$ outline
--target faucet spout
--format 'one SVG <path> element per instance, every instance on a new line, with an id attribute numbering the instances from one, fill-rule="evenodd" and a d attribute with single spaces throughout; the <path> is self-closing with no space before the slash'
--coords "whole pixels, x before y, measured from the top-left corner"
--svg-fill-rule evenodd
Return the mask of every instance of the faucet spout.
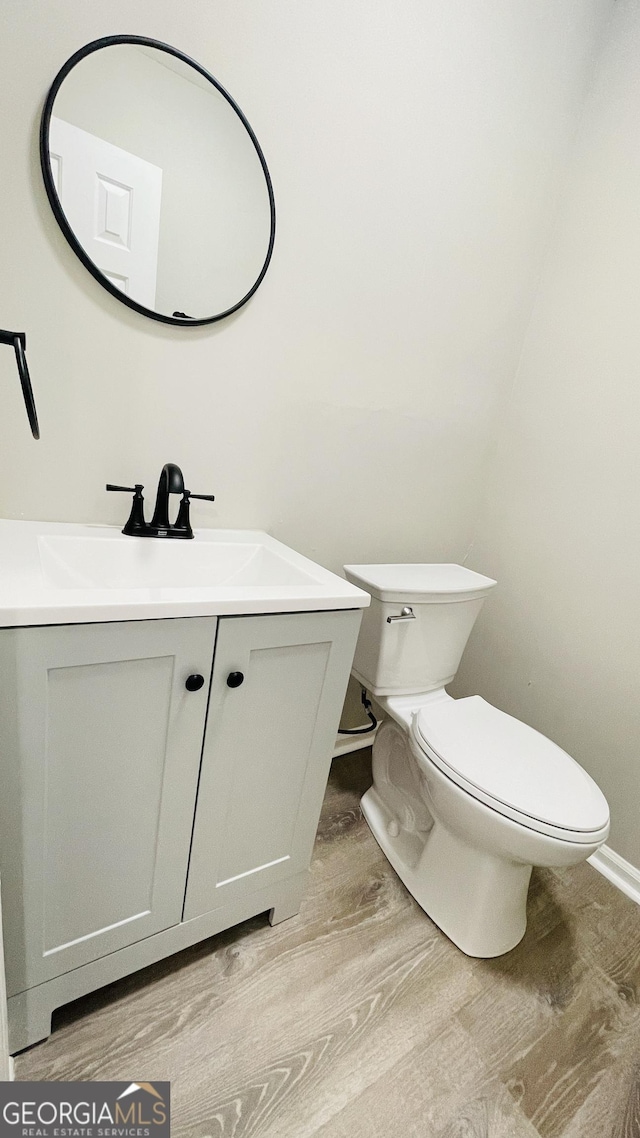
<path id="1" fill-rule="evenodd" d="M 170 528 L 169 513 L 169 494 L 184 494 L 184 481 L 181 469 L 173 463 L 167 463 L 163 468 L 159 478 L 155 508 L 149 528 L 164 532 Z"/>

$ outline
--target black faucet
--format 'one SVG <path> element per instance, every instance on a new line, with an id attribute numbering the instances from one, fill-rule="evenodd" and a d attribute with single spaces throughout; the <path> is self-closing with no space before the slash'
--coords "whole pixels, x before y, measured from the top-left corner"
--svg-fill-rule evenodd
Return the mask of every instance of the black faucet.
<path id="1" fill-rule="evenodd" d="M 110 484 L 106 484 L 107 491 L 118 491 L 133 492 L 134 495 L 130 515 L 122 531 L 126 535 L 144 537 L 190 539 L 194 537 L 190 522 L 189 511 L 190 497 L 214 502 L 216 496 L 193 494 L 185 489 L 183 474 L 179 467 L 171 462 L 163 467 L 159 479 L 154 514 L 150 524 L 145 521 L 144 514 L 143 484 L 135 484 L 134 488 Z M 169 494 L 181 494 L 182 497 L 175 523 L 169 521 Z"/>

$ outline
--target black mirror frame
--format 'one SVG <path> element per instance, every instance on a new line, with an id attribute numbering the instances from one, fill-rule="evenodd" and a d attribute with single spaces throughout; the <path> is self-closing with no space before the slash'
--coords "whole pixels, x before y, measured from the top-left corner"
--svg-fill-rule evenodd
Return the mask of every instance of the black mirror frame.
<path id="1" fill-rule="evenodd" d="M 217 322 L 237 311 L 251 298 L 263 280 L 271 259 L 275 237 L 275 204 L 272 182 L 261 147 L 247 119 L 235 101 L 214 77 L 195 61 L 179 50 L 152 38 L 129 35 L 105 36 L 87 44 L 72 55 L 57 74 L 46 98 L 40 125 L 40 161 L 46 192 L 54 215 L 67 241 L 76 255 L 100 285 L 128 307 L 147 317 L 166 324 L 191 327 Z M 262 167 L 268 192 L 270 212 L 270 235 L 266 257 L 256 281 L 247 293 L 235 304 L 219 314 L 204 318 L 185 318 L 160 314 L 140 304 L 123 293 L 103 275 L 81 246 L 68 222 L 55 188 L 50 164 L 48 141 L 50 121 L 56 96 L 63 81 L 76 64 L 94 52 L 115 44 L 131 44 L 154 48 L 167 52 L 193 68 L 212 84 L 231 106 L 248 132 Z"/>

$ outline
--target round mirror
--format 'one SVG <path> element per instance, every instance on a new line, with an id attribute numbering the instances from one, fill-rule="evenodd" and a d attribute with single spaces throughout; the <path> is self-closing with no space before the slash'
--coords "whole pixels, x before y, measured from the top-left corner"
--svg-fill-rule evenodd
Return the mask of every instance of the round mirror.
<path id="1" fill-rule="evenodd" d="M 271 258 L 275 232 L 275 208 L 270 176 L 257 139 L 238 105 L 210 74 L 178 50 L 154 40 L 132 36 L 112 36 L 96 40 L 76 52 L 59 72 L 48 94 L 41 123 L 40 150 L 44 182 L 53 211 L 69 244 L 95 278 L 116 297 L 142 314 L 173 325 L 206 324 L 223 318 L 243 305 L 261 283 Z"/>

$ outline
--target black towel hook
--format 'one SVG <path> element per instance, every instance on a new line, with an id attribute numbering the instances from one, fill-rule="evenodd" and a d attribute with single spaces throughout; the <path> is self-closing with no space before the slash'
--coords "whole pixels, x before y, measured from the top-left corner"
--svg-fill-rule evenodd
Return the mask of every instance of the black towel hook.
<path id="1" fill-rule="evenodd" d="M 26 409 L 32 434 L 35 439 L 40 438 L 37 414 L 26 358 L 26 333 L 13 332 L 0 329 L 0 343 L 13 345 Z"/>

